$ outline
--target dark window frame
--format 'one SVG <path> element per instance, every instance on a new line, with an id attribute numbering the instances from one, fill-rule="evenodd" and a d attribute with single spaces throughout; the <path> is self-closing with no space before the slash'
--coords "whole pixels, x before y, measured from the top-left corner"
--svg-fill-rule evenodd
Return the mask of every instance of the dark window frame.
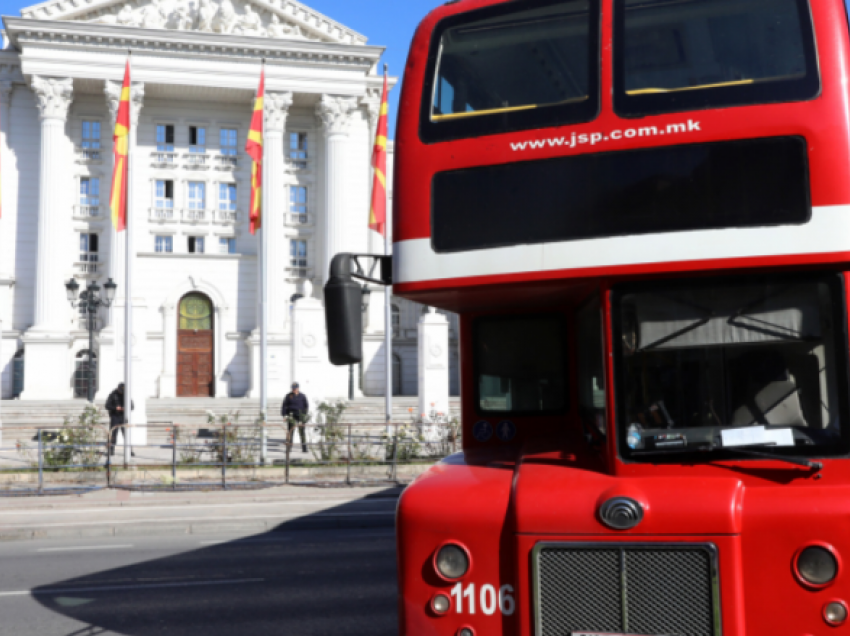
<path id="1" fill-rule="evenodd" d="M 526 0 L 522 2 L 508 2 L 448 17 L 438 23 L 432 34 L 426 66 L 420 111 L 419 137 L 422 142 L 427 144 L 513 132 L 584 123 L 596 120 L 601 110 L 601 29 L 602 25 L 601 0 L 589 0 L 589 9 L 588 100 L 582 103 L 557 106 L 548 106 L 527 110 L 471 117 L 453 121 L 433 122 L 431 118 L 441 41 L 446 30 L 468 23 L 561 3 L 565 0 Z"/>
<path id="2" fill-rule="evenodd" d="M 777 457 L 797 457 L 837 459 L 850 457 L 850 335 L 848 328 L 847 286 L 842 272 L 823 271 L 814 273 L 771 274 L 657 280 L 648 282 L 626 283 L 615 286 L 610 292 L 611 333 L 613 374 L 614 408 L 613 424 L 615 428 L 617 458 L 625 464 L 703 464 L 713 461 L 765 461 L 765 458 L 754 458 L 731 452 L 724 452 L 719 449 L 709 455 L 698 451 L 691 453 L 676 453 L 633 457 L 626 441 L 628 425 L 625 421 L 626 403 L 622 337 L 622 314 L 620 310 L 622 297 L 634 293 L 644 293 L 654 290 L 668 291 L 682 288 L 715 287 L 731 284 L 744 286 L 762 283 L 773 284 L 809 284 L 825 283 L 829 286 L 833 308 L 836 383 L 839 403 L 839 417 L 841 424 L 841 437 L 837 452 L 832 454 L 815 453 L 804 455 L 795 447 L 777 449 Z"/>
<path id="3" fill-rule="evenodd" d="M 625 89 L 626 67 L 625 50 L 625 0 L 614 0 L 613 27 L 613 110 L 619 117 L 630 119 L 653 115 L 779 103 L 805 102 L 817 99 L 822 91 L 818 50 L 811 7 L 808 0 L 796 0 L 800 19 L 807 73 L 803 79 L 760 84 L 723 87 L 710 89 L 628 96 Z"/>
<path id="4" fill-rule="evenodd" d="M 480 316 L 473 320 L 472 329 L 472 335 L 474 390 L 474 406 L 476 413 L 479 417 L 514 417 L 518 416 L 537 417 L 563 416 L 568 414 L 571 408 L 570 377 L 571 370 L 569 321 L 567 316 L 559 312 L 544 312 L 528 314 L 504 314 Z M 564 383 L 563 387 L 564 403 L 562 408 L 545 411 L 523 411 L 509 410 L 503 411 L 487 410 L 481 409 L 480 380 L 480 363 L 477 354 L 478 339 L 482 323 L 495 321 L 502 322 L 536 319 L 553 318 L 560 322 L 563 346 L 561 351 L 564 373 Z"/>

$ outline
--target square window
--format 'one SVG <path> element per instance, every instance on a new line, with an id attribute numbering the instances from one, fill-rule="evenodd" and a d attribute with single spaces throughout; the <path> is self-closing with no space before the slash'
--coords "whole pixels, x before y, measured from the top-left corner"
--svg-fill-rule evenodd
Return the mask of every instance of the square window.
<path id="1" fill-rule="evenodd" d="M 206 128 L 195 126 L 189 126 L 189 138 L 190 152 L 202 153 L 206 151 Z"/>
<path id="2" fill-rule="evenodd" d="M 80 233 L 80 243 L 81 261 L 87 261 L 92 260 L 97 261 L 97 254 L 99 250 L 99 235 L 92 233 Z M 88 258 L 90 255 L 94 255 L 93 259 Z"/>
<path id="3" fill-rule="evenodd" d="M 188 239 L 188 252 L 201 254 L 205 252 L 205 237 L 199 237 L 189 236 Z"/>
<path id="4" fill-rule="evenodd" d="M 219 237 L 219 254 L 236 254 L 236 239 L 232 237 Z"/>
<path id="5" fill-rule="evenodd" d="M 306 270 L 307 266 L 307 241 L 305 240 L 292 239 L 290 242 L 290 267 L 299 270 Z M 305 276 L 307 271 L 301 271 L 299 275 Z"/>
<path id="6" fill-rule="evenodd" d="M 189 210 L 206 210 L 205 197 L 205 182 L 189 182 L 188 187 L 188 204 Z"/>
<path id="7" fill-rule="evenodd" d="M 101 123 L 98 121 L 82 121 L 82 137 L 81 144 L 83 149 L 100 149 L 101 131 Z"/>
<path id="8" fill-rule="evenodd" d="M 155 237 L 155 251 L 158 253 L 173 253 L 173 236 L 163 236 L 159 235 Z"/>
<path id="9" fill-rule="evenodd" d="M 293 186 L 290 189 L 290 213 L 292 222 L 303 224 L 307 223 L 307 187 Z"/>
<path id="10" fill-rule="evenodd" d="M 226 183 L 221 183 L 219 186 L 219 210 L 224 211 L 236 211 L 237 193 L 237 188 L 236 184 Z"/>
<path id="11" fill-rule="evenodd" d="M 79 204 L 83 206 L 99 206 L 99 178 L 91 177 L 85 177 L 80 179 L 80 199 Z"/>
<path id="12" fill-rule="evenodd" d="M 292 164 L 298 169 L 306 169 L 308 156 L 308 138 L 307 133 L 299 132 L 294 133 L 290 133 L 289 142 L 289 157 Z"/>
<path id="13" fill-rule="evenodd" d="M 157 151 L 162 152 L 174 152 L 174 125 L 157 125 L 156 132 Z"/>
<path id="14" fill-rule="evenodd" d="M 155 207 L 158 209 L 173 209 L 174 205 L 174 182 L 170 180 L 156 180 L 156 188 Z"/>
<path id="15" fill-rule="evenodd" d="M 237 156 L 237 147 L 238 143 L 237 130 L 233 129 L 222 128 L 220 131 L 220 151 L 222 155 L 233 156 Z"/>

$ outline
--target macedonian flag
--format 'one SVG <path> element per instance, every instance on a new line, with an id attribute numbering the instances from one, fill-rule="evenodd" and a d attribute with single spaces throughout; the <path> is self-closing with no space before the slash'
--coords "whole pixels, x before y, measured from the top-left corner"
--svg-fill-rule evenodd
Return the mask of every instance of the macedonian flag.
<path id="1" fill-rule="evenodd" d="M 264 107 L 264 69 L 263 69 L 255 102 L 253 117 L 246 144 L 246 153 L 253 159 L 250 204 L 250 230 L 253 235 L 262 225 L 262 180 L 263 158 L 263 139 L 264 121 L 263 117 Z"/>
<path id="2" fill-rule="evenodd" d="M 130 119 L 130 65 L 128 59 L 126 67 L 113 138 L 114 168 L 110 200 L 110 205 L 113 225 L 117 233 L 126 229 L 127 215 L 128 158 Z"/>
<path id="3" fill-rule="evenodd" d="M 383 235 L 386 235 L 387 209 L 386 171 L 387 161 L 388 115 L 388 79 L 385 71 L 381 107 L 374 148 L 372 165 L 374 169 L 374 176 L 370 214 L 369 227 Z"/>

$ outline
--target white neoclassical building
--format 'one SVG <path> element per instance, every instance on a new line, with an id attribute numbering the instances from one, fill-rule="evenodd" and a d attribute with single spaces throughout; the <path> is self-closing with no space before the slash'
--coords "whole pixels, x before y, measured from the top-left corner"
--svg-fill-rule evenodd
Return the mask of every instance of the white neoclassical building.
<path id="1" fill-rule="evenodd" d="M 249 233 L 250 162 L 244 151 L 262 59 L 266 65 L 267 228 L 270 246 L 269 371 L 271 396 L 282 396 L 293 379 L 306 382 L 314 395 L 347 396 L 350 372 L 327 364 L 320 293 L 330 257 L 339 251 L 382 252 L 382 238 L 367 230 L 371 148 L 380 103 L 382 47 L 367 45 L 365 37 L 294 0 L 52 0 L 23 10 L 20 17 L 5 17 L 4 49 L 0 52 L 0 169 L 2 176 L 2 218 L 0 224 L 0 359 L 2 399 L 67 400 L 85 396 L 87 361 L 97 358 L 99 400 L 122 378 L 124 303 L 133 303 L 134 395 L 155 398 L 257 396 L 259 366 L 257 239 Z M 127 53 L 132 50 L 131 213 L 135 229 L 133 298 L 125 297 L 124 240 L 116 240 L 109 221 L 108 201 L 112 169 L 112 132 Z M 395 355 L 392 374 L 397 394 L 417 393 L 417 325 L 423 307 L 400 300 L 394 304 Z M 356 393 L 380 396 L 385 388 L 383 290 L 374 289 L 366 323 L 366 359 L 356 375 Z M 98 311 L 94 351 L 89 350 L 86 316 L 68 303 L 64 283 L 74 276 L 84 286 L 90 281 L 119 283 L 113 308 Z M 450 317 L 451 390 L 457 393 L 456 321 Z"/>

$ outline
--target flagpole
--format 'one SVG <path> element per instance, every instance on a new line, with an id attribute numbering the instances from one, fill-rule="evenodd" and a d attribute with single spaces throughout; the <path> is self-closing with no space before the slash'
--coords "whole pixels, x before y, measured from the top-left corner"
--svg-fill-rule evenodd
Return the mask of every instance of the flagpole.
<path id="1" fill-rule="evenodd" d="M 261 185 L 260 240 L 260 283 L 261 289 L 260 300 L 260 406 L 262 425 L 261 463 L 265 465 L 267 458 L 267 434 L 265 425 L 267 416 L 268 398 L 268 273 L 267 265 L 268 245 L 268 236 L 266 228 L 268 208 L 267 208 L 269 181 L 266 171 L 266 155 L 264 108 L 263 109 L 263 132 Z M 262 63 L 264 76 L 265 59 Z"/>
<path id="2" fill-rule="evenodd" d="M 393 402 L 393 377 L 392 354 L 392 323 L 391 286 L 386 286 L 385 291 L 385 333 L 386 371 L 385 402 L 387 433 L 392 434 L 391 430 Z M 389 214 L 385 213 L 384 251 L 387 256 L 392 256 L 392 246 L 389 223 Z M 384 80 L 387 81 L 388 73 L 388 65 L 384 63 Z M 385 198 L 388 194 L 388 189 L 385 188 Z"/>
<path id="3" fill-rule="evenodd" d="M 127 197 L 125 208 L 126 225 L 125 230 L 125 323 L 124 345 L 125 367 L 124 371 L 125 385 L 124 402 L 125 426 L 123 435 L 124 449 L 124 466 L 129 465 L 131 449 L 128 439 L 132 430 L 131 423 L 133 407 L 133 390 L 132 373 L 133 369 L 132 348 L 132 312 L 133 296 L 132 292 L 133 266 L 134 259 L 132 257 L 134 223 L 132 214 L 133 186 L 131 175 L 131 166 L 133 151 L 135 147 L 135 132 L 132 120 L 132 98 L 130 102 L 130 124 L 128 128 L 128 148 L 126 161 Z M 132 51 L 128 51 L 128 63 L 130 82 L 130 91 L 132 96 Z"/>

